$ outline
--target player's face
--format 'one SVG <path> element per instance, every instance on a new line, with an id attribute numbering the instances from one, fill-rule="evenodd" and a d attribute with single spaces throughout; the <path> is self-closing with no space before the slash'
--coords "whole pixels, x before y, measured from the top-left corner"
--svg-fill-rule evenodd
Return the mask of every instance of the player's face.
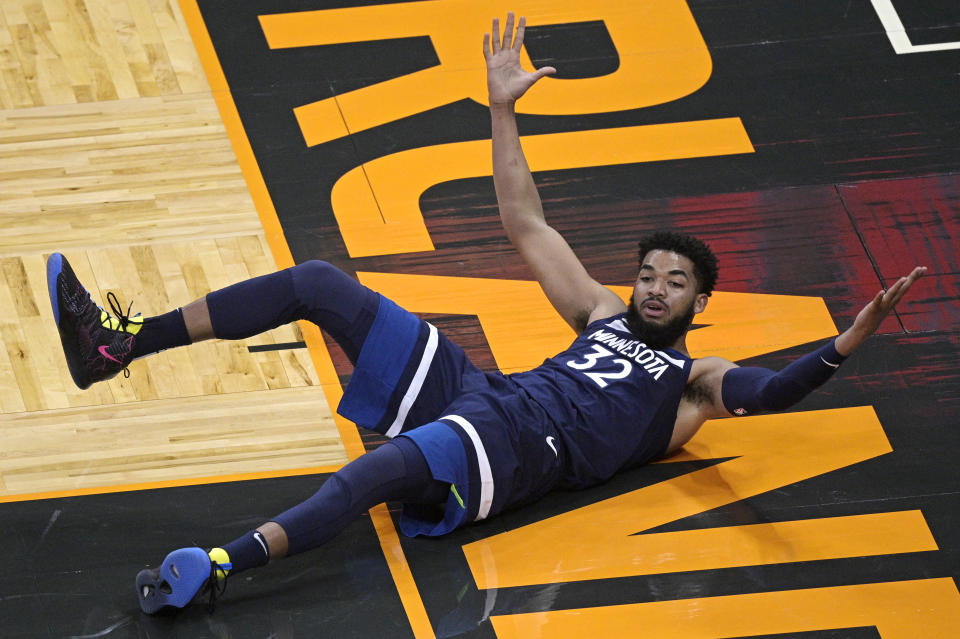
<path id="1" fill-rule="evenodd" d="M 649 253 L 643 261 L 628 309 L 627 321 L 632 330 L 652 348 L 664 348 L 673 346 L 689 328 L 695 313 L 702 311 L 706 303 L 707 295 L 698 294 L 692 260 L 671 251 L 655 250 Z"/>
<path id="2" fill-rule="evenodd" d="M 643 320 L 651 323 L 663 325 L 680 316 L 687 316 L 698 301 L 697 287 L 692 260 L 671 251 L 653 250 L 643 260 L 634 289 L 633 294 L 636 311 Z M 703 310 L 694 308 L 694 313 Z"/>

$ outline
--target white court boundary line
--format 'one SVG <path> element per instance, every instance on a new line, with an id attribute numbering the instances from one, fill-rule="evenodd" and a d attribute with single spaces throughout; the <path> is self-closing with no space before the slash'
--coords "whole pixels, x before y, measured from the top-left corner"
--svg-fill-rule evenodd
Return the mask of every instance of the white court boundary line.
<path id="1" fill-rule="evenodd" d="M 891 0 L 871 0 L 873 6 L 896 53 L 900 55 L 912 53 L 960 49 L 960 42 L 950 42 L 916 45 L 912 44 L 901 20 Z"/>

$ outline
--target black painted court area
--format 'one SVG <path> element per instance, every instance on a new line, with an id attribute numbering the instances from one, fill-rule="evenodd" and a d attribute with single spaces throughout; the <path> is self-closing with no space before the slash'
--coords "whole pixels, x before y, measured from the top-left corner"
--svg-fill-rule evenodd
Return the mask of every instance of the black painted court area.
<path id="1" fill-rule="evenodd" d="M 640 110 L 584 116 L 523 116 L 519 123 L 524 134 L 739 116 L 757 152 L 750 154 L 536 174 L 549 220 L 566 236 L 595 278 L 607 284 L 630 285 L 635 277 L 635 237 L 656 228 L 675 228 L 696 234 L 712 244 L 722 264 L 718 290 L 823 297 L 840 331 L 873 294 L 919 263 L 931 268 L 876 337 L 863 346 L 827 385 L 792 411 L 873 405 L 893 448 L 891 453 L 669 525 L 678 530 L 920 509 L 939 547 L 939 551 L 770 565 L 484 591 L 477 588 L 461 550 L 463 544 L 692 471 L 706 462 L 667 463 L 631 471 L 590 492 L 553 494 L 535 505 L 436 540 L 402 541 L 436 637 L 494 637 L 491 615 L 905 580 L 960 577 L 960 371 L 960 48 L 897 56 L 868 0 L 746 3 L 723 0 L 690 0 L 689 5 L 711 53 L 714 71 L 704 88 L 675 102 Z M 0 572 L 0 637 L 412 637 L 369 517 L 362 518 L 326 548 L 232 578 L 225 596 L 211 615 L 201 605 L 176 616 L 148 617 L 139 613 L 132 584 L 136 572 L 179 546 L 223 544 L 316 490 L 322 477 L 299 477 L 5 504 L 0 505 L 3 568 Z M 487 137 L 489 125 L 485 106 L 466 100 L 308 149 L 291 113 L 294 107 L 429 66 L 437 61 L 428 38 L 336 45 L 272 52 L 266 47 L 257 15 L 351 5 L 319 0 L 244 2 L 201 0 L 200 7 L 296 261 L 322 257 L 347 270 L 525 279 L 531 277 L 500 231 L 491 179 L 469 179 L 435 186 L 420 201 L 435 252 L 350 259 L 330 208 L 330 188 L 343 173 L 359 164 L 402 149 Z M 527 46 L 536 64 L 555 64 L 572 78 L 608 73 L 616 67 L 616 51 L 602 23 L 532 28 Z M 960 41 L 960 9 L 952 0 L 895 3 L 914 43 Z M 476 317 L 431 317 L 483 367 L 494 366 Z M 875 627 L 862 627 L 775 636 L 801 639 L 880 637 Z M 747 364 L 781 367 L 808 348 L 800 347 L 748 360 Z M 342 379 L 350 369 L 333 348 Z"/>

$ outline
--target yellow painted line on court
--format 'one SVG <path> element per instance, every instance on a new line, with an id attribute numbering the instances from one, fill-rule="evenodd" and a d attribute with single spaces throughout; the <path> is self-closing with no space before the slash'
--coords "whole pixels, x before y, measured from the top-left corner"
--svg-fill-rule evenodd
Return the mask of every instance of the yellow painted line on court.
<path id="1" fill-rule="evenodd" d="M 180 5 L 212 90 L 221 115 L 252 197 L 278 268 L 287 268 L 295 264 L 257 161 L 254 155 L 196 0 L 180 0 Z M 417 639 L 433 639 L 435 635 L 401 546 L 395 527 L 385 507 L 381 505 L 370 512 L 383 552 L 414 635 Z M 305 341 L 330 406 L 337 406 L 342 396 L 339 380 L 319 328 L 309 322 L 299 322 Z M 335 422 L 349 460 L 355 459 L 364 453 L 363 445 L 355 426 L 334 413 Z"/>

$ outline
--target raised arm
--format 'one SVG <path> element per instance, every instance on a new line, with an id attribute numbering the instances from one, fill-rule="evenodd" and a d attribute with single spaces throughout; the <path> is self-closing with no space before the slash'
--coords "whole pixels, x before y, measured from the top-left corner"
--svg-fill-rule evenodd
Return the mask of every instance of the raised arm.
<path id="1" fill-rule="evenodd" d="M 724 360 L 713 361 L 703 360 L 704 369 L 703 382 L 713 398 L 712 416 L 743 415 L 755 412 L 782 410 L 793 405 L 830 378 L 844 360 L 874 332 L 916 281 L 926 272 L 926 267 L 915 267 L 908 276 L 902 277 L 888 289 L 879 291 L 857 316 L 852 326 L 837 337 L 818 349 L 796 360 L 779 372 L 757 367 L 739 367 Z"/>
<path id="2" fill-rule="evenodd" d="M 493 174 L 501 219 L 509 239 L 531 269 L 551 303 L 568 324 L 579 332 L 592 320 L 625 310 L 625 305 L 614 293 L 591 278 L 568 244 L 558 232 L 546 223 L 539 196 L 521 146 L 515 116 L 515 102 L 539 79 L 556 71 L 553 67 L 544 67 L 533 72 L 525 72 L 519 64 L 526 20 L 521 16 L 514 34 L 514 15 L 509 13 L 501 40 L 498 19 L 493 20 L 492 34 L 484 34 L 483 49 L 487 65 L 487 75 L 492 127 L 493 157 Z"/>

